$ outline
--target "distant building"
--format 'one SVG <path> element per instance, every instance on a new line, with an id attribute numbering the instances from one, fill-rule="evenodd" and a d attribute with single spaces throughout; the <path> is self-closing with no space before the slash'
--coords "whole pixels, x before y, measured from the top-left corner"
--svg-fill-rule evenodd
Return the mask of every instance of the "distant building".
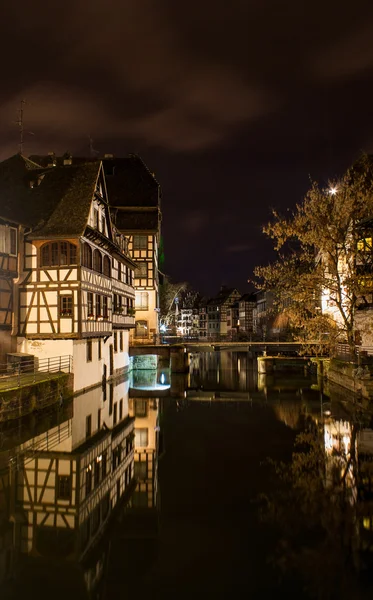
<path id="1" fill-rule="evenodd" d="M 271 331 L 273 316 L 272 312 L 273 306 L 273 293 L 263 290 L 257 292 L 253 293 L 256 301 L 255 307 L 253 309 L 253 332 L 261 339 L 265 339 L 271 336 Z"/>
<path id="2" fill-rule="evenodd" d="M 208 301 L 207 306 L 208 337 L 212 339 L 213 337 L 222 338 L 227 337 L 228 330 L 227 323 L 227 310 L 231 304 L 238 300 L 241 295 L 235 288 L 227 288 L 226 286 L 222 286 L 218 295 Z"/>
<path id="3" fill-rule="evenodd" d="M 205 298 L 200 301 L 198 308 L 198 336 L 200 340 L 206 339 L 208 335 L 208 317 L 207 308 L 208 300 Z"/>
<path id="4" fill-rule="evenodd" d="M 74 389 L 79 390 L 101 382 L 103 378 L 124 372 L 129 369 L 129 330 L 134 327 L 134 307 L 135 293 L 133 287 L 135 265 L 128 254 L 126 238 L 113 226 L 110 216 L 104 171 L 101 162 L 83 163 L 72 165 L 41 167 L 18 154 L 0 163 L 0 194 L 2 198 L 0 217 L 14 223 L 21 222 L 18 231 L 19 239 L 17 280 L 13 279 L 12 302 L 12 343 L 19 352 L 35 356 L 39 359 L 71 355 L 74 366 Z M 7 238 L 5 229 L 0 232 L 3 236 L 3 248 Z"/>
<path id="5" fill-rule="evenodd" d="M 227 336 L 232 340 L 238 340 L 239 324 L 239 302 L 237 301 L 227 307 Z"/>
<path id="6" fill-rule="evenodd" d="M 253 318 L 253 312 L 256 305 L 256 298 L 255 294 L 251 293 L 247 293 L 240 297 L 239 302 L 239 329 L 240 333 L 247 334 L 252 334 L 254 329 Z"/>

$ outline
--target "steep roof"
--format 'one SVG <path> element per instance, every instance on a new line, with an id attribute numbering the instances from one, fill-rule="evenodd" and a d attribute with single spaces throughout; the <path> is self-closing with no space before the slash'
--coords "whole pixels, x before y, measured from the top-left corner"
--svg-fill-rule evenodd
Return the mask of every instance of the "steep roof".
<path id="1" fill-rule="evenodd" d="M 1 200 L 0 215 L 26 225 L 33 227 L 33 237 L 40 238 L 55 236 L 71 236 L 82 235 L 86 226 L 89 212 L 100 168 L 100 163 L 87 163 L 74 166 L 57 167 L 45 169 L 28 159 L 16 155 L 0 163 L 0 194 Z"/>
<path id="2" fill-rule="evenodd" d="M 239 302 L 243 302 L 241 301 L 247 302 L 251 302 L 255 303 L 256 301 L 256 297 L 254 293 L 246 293 L 239 298 Z"/>
<path id="3" fill-rule="evenodd" d="M 104 158 L 100 159 L 96 157 L 71 157 L 72 165 L 75 165 L 88 162 L 97 162 L 102 161 L 104 168 L 109 199 L 111 207 L 158 207 L 160 199 L 159 188 L 159 184 L 153 175 L 140 157 L 135 154 L 131 154 L 126 157 L 120 158 Z M 30 157 L 44 167 L 48 166 L 52 160 L 50 155 L 44 156 L 37 155 Z M 57 166 L 63 166 L 64 157 L 54 157 Z"/>
<path id="4" fill-rule="evenodd" d="M 113 219 L 118 229 L 123 232 L 128 232 L 137 230 L 150 231 L 156 231 L 159 227 L 159 222 L 160 218 L 158 210 L 148 211 L 138 211 L 134 210 L 128 211 L 114 210 L 113 211 Z"/>
<path id="5" fill-rule="evenodd" d="M 234 288 L 230 288 L 222 287 L 222 288 L 215 298 L 213 298 L 208 301 L 208 304 L 214 305 L 218 305 L 223 304 L 228 301 L 231 295 L 235 293 L 239 294 L 238 290 Z"/>

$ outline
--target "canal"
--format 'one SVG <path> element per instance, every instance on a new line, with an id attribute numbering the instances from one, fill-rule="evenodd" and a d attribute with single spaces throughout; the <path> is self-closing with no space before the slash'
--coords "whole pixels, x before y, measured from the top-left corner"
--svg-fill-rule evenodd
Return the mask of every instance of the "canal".
<path id="1" fill-rule="evenodd" d="M 53 411 L 3 425 L 0 434 L 0 599 L 28 598 L 79 599 L 144 598 L 273 598 L 278 591 L 290 598 L 370 598 L 373 539 L 373 434 L 369 413 L 360 410 L 357 399 L 336 389 L 329 389 L 307 368 L 265 376 L 257 374 L 256 364 L 244 353 L 193 354 L 189 375 L 170 375 L 167 370 L 133 372 L 130 377 L 87 391 Z"/>

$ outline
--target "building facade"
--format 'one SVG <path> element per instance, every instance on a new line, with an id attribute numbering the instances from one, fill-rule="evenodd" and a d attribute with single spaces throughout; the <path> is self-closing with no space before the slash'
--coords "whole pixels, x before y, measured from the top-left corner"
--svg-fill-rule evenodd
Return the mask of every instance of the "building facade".
<path id="1" fill-rule="evenodd" d="M 223 286 L 217 296 L 209 300 L 207 304 L 207 334 L 210 339 L 216 338 L 226 338 L 228 333 L 227 316 L 227 309 L 240 298 L 241 294 L 234 288 L 228 288 Z"/>
<path id="2" fill-rule="evenodd" d="M 61 356 L 72 356 L 74 368 L 74 390 L 80 390 L 99 383 L 108 377 L 125 372 L 129 367 L 129 330 L 134 327 L 134 310 L 135 294 L 133 286 L 135 266 L 128 253 L 127 240 L 111 223 L 104 171 L 100 162 L 23 170 L 7 189 L 10 197 L 18 190 L 17 211 L 31 226 L 25 230 L 20 244 L 19 257 L 20 270 L 13 296 L 13 307 L 17 352 L 31 355 L 40 359 Z M 19 157 L 13 157 L 7 161 L 20 161 Z M 27 210 L 31 204 L 33 212 L 28 215 Z"/>

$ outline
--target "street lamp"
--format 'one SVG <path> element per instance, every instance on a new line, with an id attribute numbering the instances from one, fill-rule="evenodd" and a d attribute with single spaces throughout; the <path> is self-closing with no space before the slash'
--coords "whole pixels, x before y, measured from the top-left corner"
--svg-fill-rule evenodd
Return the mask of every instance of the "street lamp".
<path id="1" fill-rule="evenodd" d="M 329 194 L 331 195 L 335 195 L 337 192 L 337 187 L 335 186 L 331 187 L 329 190 Z"/>

